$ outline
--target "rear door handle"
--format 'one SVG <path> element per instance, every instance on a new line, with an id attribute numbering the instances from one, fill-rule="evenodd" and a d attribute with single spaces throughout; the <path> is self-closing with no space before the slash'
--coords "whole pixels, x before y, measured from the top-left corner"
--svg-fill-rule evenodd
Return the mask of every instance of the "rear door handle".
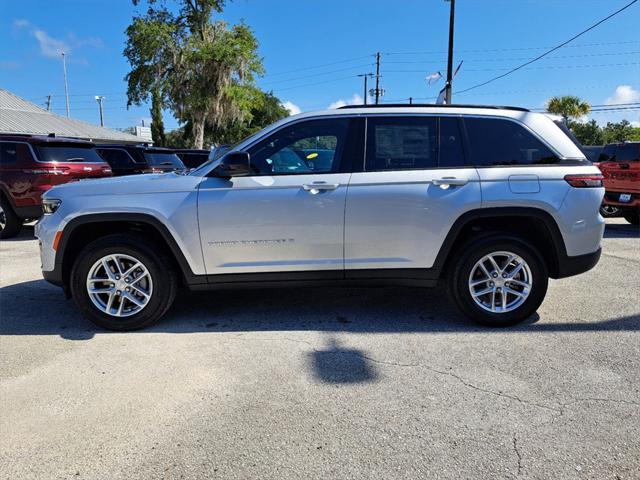
<path id="1" fill-rule="evenodd" d="M 438 186 L 445 189 L 451 186 L 462 186 L 467 184 L 468 180 L 464 179 L 460 179 L 453 177 L 442 177 L 444 178 L 432 180 L 432 184 Z"/>
<path id="2" fill-rule="evenodd" d="M 323 191 L 328 191 L 337 189 L 339 186 L 339 184 L 329 184 L 325 182 L 314 182 L 310 184 L 302 184 L 304 190 L 309 192 L 312 194 L 317 194 Z"/>

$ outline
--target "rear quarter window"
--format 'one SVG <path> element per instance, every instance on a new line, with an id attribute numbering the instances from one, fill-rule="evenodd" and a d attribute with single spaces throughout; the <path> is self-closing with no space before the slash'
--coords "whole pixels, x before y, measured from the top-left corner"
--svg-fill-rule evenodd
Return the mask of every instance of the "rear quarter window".
<path id="1" fill-rule="evenodd" d="M 467 135 L 471 159 L 474 165 L 479 166 L 539 165 L 560 163 L 560 159 L 540 140 L 533 135 L 530 131 L 523 126 L 511 120 L 492 118 L 475 118 L 471 117 L 463 119 Z"/>
<path id="2" fill-rule="evenodd" d="M 8 165 L 17 162 L 18 156 L 18 144 L 9 142 L 0 142 L 0 165 Z"/>

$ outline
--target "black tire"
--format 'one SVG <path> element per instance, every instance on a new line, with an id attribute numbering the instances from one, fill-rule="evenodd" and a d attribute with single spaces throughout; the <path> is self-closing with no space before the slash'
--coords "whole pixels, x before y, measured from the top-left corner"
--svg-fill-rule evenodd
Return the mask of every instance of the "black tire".
<path id="1" fill-rule="evenodd" d="M 639 225 L 640 219 L 640 209 L 636 209 L 634 210 L 628 210 L 623 212 L 623 215 L 626 221 L 633 225 Z"/>
<path id="2" fill-rule="evenodd" d="M 534 314 L 544 299 L 548 284 L 548 272 L 546 264 L 539 252 L 529 243 L 521 239 L 504 234 L 497 234 L 481 238 L 467 244 L 456 253 L 456 259 L 451 268 L 449 278 L 449 291 L 454 303 L 463 314 L 480 324 L 493 327 L 505 327 L 514 325 L 528 318 Z M 512 311 L 500 313 L 491 312 L 480 307 L 474 300 L 470 292 L 469 279 L 475 265 L 486 255 L 501 251 L 511 252 L 521 257 L 528 264 L 531 274 L 532 280 L 530 293 L 524 302 Z"/>
<path id="3" fill-rule="evenodd" d="M 607 218 L 617 217 L 620 216 L 620 210 L 618 207 L 611 205 L 602 204 L 600 207 L 600 213 L 602 217 Z"/>
<path id="4" fill-rule="evenodd" d="M 162 250 L 143 238 L 126 234 L 113 234 L 94 241 L 85 247 L 78 256 L 72 269 L 70 283 L 72 297 L 85 316 L 98 326 L 111 330 L 126 331 L 145 328 L 157 322 L 166 312 L 172 304 L 178 288 L 177 277 L 170 260 Z M 94 305 L 87 291 L 86 284 L 88 273 L 96 261 L 110 254 L 119 254 L 131 256 L 142 262 L 150 274 L 153 284 L 153 290 L 148 303 L 142 310 L 128 317 L 116 317 L 103 312 Z"/>
<path id="5" fill-rule="evenodd" d="M 16 236 L 20 231 L 22 227 L 22 221 L 15 213 L 9 202 L 4 197 L 0 197 L 0 207 L 1 205 L 0 215 L 4 219 L 0 218 L 0 238 L 4 239 Z"/>

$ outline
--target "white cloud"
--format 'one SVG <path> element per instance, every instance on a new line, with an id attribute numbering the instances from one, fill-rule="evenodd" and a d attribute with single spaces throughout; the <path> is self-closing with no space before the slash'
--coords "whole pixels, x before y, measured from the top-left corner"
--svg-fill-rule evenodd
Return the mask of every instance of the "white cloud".
<path id="1" fill-rule="evenodd" d="M 353 94 L 351 98 L 347 100 L 340 99 L 332 103 L 327 107 L 330 109 L 336 109 L 348 105 L 359 105 L 364 103 L 361 96 L 357 94 Z"/>
<path id="2" fill-rule="evenodd" d="M 283 107 L 288 110 L 290 115 L 295 115 L 301 113 L 301 110 L 299 106 L 290 101 L 287 101 L 283 103 L 282 104 Z"/>
<path id="3" fill-rule="evenodd" d="M 57 39 L 50 36 L 44 31 L 40 29 L 33 29 L 33 35 L 38 41 L 42 55 L 52 58 L 59 58 L 62 52 L 68 54 L 71 50 L 71 46 L 62 40 Z"/>
<path id="4" fill-rule="evenodd" d="M 604 103 L 608 105 L 612 105 L 624 103 L 640 102 L 640 91 L 635 89 L 629 85 L 619 85 L 616 89 L 614 95 L 606 99 Z"/>
<path id="5" fill-rule="evenodd" d="M 84 47 L 95 48 L 100 48 L 104 46 L 104 42 L 100 38 L 96 37 L 79 38 L 73 33 L 68 33 L 66 39 L 61 39 L 53 37 L 43 30 L 34 25 L 29 21 L 25 19 L 15 19 L 14 26 L 19 29 L 28 29 L 30 34 L 37 40 L 41 54 L 46 57 L 53 58 L 59 58 L 62 52 L 69 54 L 72 50 Z M 87 60 L 82 58 L 70 58 L 69 61 L 75 63 L 88 64 Z"/>

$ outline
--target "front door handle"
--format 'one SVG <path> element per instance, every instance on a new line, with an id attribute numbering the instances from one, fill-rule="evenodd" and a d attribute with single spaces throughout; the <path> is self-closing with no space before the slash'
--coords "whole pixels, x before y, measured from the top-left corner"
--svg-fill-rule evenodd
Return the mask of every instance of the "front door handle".
<path id="1" fill-rule="evenodd" d="M 328 191 L 337 189 L 339 186 L 339 184 L 329 184 L 325 182 L 314 182 L 310 184 L 303 184 L 303 189 L 313 194 L 317 194 L 323 191 Z"/>
<path id="2" fill-rule="evenodd" d="M 432 180 L 432 184 L 436 186 L 440 186 L 441 188 L 446 189 L 452 186 L 462 186 L 467 184 L 468 180 L 464 179 L 460 179 L 453 177 L 442 177 L 444 178 L 436 179 Z"/>

